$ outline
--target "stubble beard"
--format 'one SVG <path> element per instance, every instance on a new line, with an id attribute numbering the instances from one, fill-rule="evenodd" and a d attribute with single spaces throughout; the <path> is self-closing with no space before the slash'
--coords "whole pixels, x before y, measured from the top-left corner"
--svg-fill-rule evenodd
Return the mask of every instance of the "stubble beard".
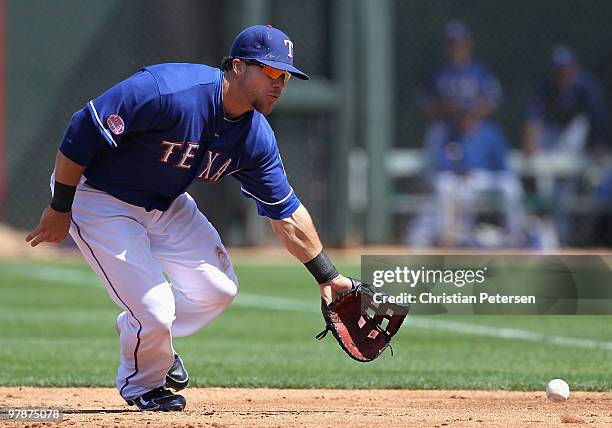
<path id="1" fill-rule="evenodd" d="M 257 92 L 255 87 L 248 85 L 246 91 L 246 92 L 250 100 L 250 104 L 253 108 L 255 110 L 264 115 L 268 115 L 273 110 L 275 103 L 269 101 L 267 96 L 259 96 Z"/>
<path id="2" fill-rule="evenodd" d="M 252 104 L 252 105 L 255 110 L 264 115 L 268 115 L 273 110 L 274 104 L 273 104 L 269 102 L 264 102 L 256 98 Z"/>
<path id="3" fill-rule="evenodd" d="M 274 104 L 267 99 L 267 96 L 262 97 L 257 95 L 254 91 L 250 91 L 251 100 L 251 104 L 254 109 L 260 113 L 264 115 L 268 114 L 273 110 Z"/>

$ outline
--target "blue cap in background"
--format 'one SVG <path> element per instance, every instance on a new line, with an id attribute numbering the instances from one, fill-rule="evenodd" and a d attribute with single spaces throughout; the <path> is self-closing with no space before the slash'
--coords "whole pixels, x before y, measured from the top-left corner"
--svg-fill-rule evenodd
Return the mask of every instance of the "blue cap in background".
<path id="1" fill-rule="evenodd" d="M 452 20 L 447 23 L 445 29 L 445 35 L 448 40 L 464 40 L 470 38 L 470 32 L 467 27 L 464 23 L 458 20 Z"/>
<path id="2" fill-rule="evenodd" d="M 551 55 L 551 59 L 553 66 L 558 67 L 562 67 L 569 66 L 577 64 L 577 59 L 575 54 L 571 48 L 567 46 L 563 45 L 559 45 L 554 48 Z"/>
<path id="3" fill-rule="evenodd" d="M 308 80 L 309 76 L 293 66 L 293 43 L 285 33 L 269 25 L 256 25 L 245 29 L 235 39 L 230 50 L 230 57 L 242 59 L 255 60 L 261 63 L 280 70 L 287 71 L 292 75 L 303 80 Z"/>

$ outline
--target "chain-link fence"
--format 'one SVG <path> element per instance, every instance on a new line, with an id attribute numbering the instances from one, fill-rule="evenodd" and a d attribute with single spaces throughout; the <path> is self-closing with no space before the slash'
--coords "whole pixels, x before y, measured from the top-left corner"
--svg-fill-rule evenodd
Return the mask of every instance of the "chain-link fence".
<path id="1" fill-rule="evenodd" d="M 24 1 L 10 0 L 6 2 L 7 60 L 7 196 L 4 209 L 4 218 L 10 224 L 20 227 L 32 227 L 49 199 L 48 179 L 52 171 L 55 153 L 72 113 L 84 107 L 87 102 L 103 91 L 146 65 L 164 62 L 200 62 L 217 64 L 224 52 L 222 24 L 223 10 L 220 1 L 195 1 L 170 2 L 159 0 L 112 1 L 80 0 L 28 0 Z M 200 30 L 207 27 L 205 34 Z"/>
<path id="2" fill-rule="evenodd" d="M 248 25 L 268 22 L 288 32 L 296 45 L 296 64 L 314 78 L 309 82 L 290 82 L 278 107 L 270 117 L 290 181 L 313 215 L 325 241 L 337 244 L 362 241 L 422 245 L 468 245 L 501 246 L 608 245 L 609 200 L 612 200 L 612 181 L 604 150 L 592 151 L 600 143 L 610 144 L 609 138 L 593 138 L 595 125 L 588 109 L 574 109 L 587 117 L 589 131 L 586 146 L 563 165 L 563 156 L 524 156 L 525 130 L 537 83 L 550 70 L 552 49 L 565 44 L 599 85 L 604 108 L 612 102 L 612 34 L 607 29 L 607 19 L 612 13 L 612 3 L 604 0 L 557 0 L 498 2 L 483 0 L 403 1 L 333 0 L 302 1 L 284 0 L 173 1 L 157 0 L 3 0 L 6 13 L 6 197 L 2 211 L 5 222 L 24 229 L 34 226 L 49 197 L 48 182 L 55 153 L 69 118 L 91 98 L 145 65 L 164 62 L 197 62 L 217 65 L 239 30 Z M 454 143 L 475 146 L 474 139 L 456 129 L 438 142 L 438 151 L 423 151 L 435 118 L 423 111 L 429 75 L 448 61 L 448 22 L 458 19 L 473 43 L 473 57 L 484 63 L 499 82 L 503 94 L 493 111 L 482 119 L 496 123 L 511 149 L 504 160 L 520 182 L 519 201 L 508 205 L 513 192 L 495 187 L 468 196 L 466 201 L 444 206 L 435 154 L 444 158 Z M 239 195 L 238 186 L 230 179 L 213 186 L 197 184 L 190 189 L 204 212 L 217 227 L 228 244 L 254 243 L 266 237 L 249 229 L 264 225 L 253 221 L 254 204 Z M 461 171 L 459 190 L 468 188 L 466 171 Z M 570 184 L 555 184 L 559 178 L 573 176 Z M 519 212 L 514 220 L 506 218 L 509 210 Z M 366 233 L 366 229 L 381 223 L 376 233 Z M 467 205 L 470 216 L 457 221 Z M 508 231 L 522 239 L 506 240 Z M 365 180 L 347 180 L 348 174 Z"/>
<path id="3" fill-rule="evenodd" d="M 395 2 L 396 78 L 398 94 L 395 105 L 397 117 L 396 147 L 423 149 L 431 137 L 436 121 L 424 113 L 423 92 L 432 91 L 451 96 L 462 91 L 456 88 L 426 88 L 429 79 L 434 79 L 438 85 L 470 83 L 470 74 L 453 65 L 453 44 L 459 36 L 450 34 L 449 23 L 459 21 L 471 42 L 473 59 L 486 65 L 499 82 L 503 93 L 498 106 L 488 119 L 499 125 L 515 155 L 507 160 L 520 180 L 523 192 L 520 205 L 505 210 L 521 211 L 522 225 L 512 233 L 522 234 L 519 240 L 503 238 L 504 220 L 491 215 L 485 208 L 475 215 L 478 225 L 472 227 L 456 219 L 430 220 L 441 212 L 466 211 L 458 195 L 454 209 L 450 204 L 421 197 L 432 194 L 448 198 L 435 178 L 424 175 L 399 177 L 397 193 L 414 196 L 417 204 L 406 202 L 395 218 L 395 227 L 412 245 L 501 245 L 508 244 L 548 248 L 558 246 L 610 245 L 609 228 L 609 165 L 603 153 L 611 141 L 605 124 L 610 118 L 607 108 L 612 100 L 612 38 L 606 30 L 607 17 L 612 11 L 612 4 L 604 1 L 577 2 L 569 0 L 497 2 L 448 0 L 436 2 Z M 570 138 L 573 115 L 586 115 L 591 130 L 582 143 L 578 131 L 574 138 L 576 147 L 569 149 L 554 141 L 548 150 L 538 150 L 530 157 L 526 157 L 526 127 L 536 115 L 543 129 L 556 128 L 556 139 Z M 566 46 L 579 68 L 577 81 L 563 86 L 558 81 L 572 64 L 554 64 L 553 51 L 558 46 Z M 588 84 L 580 81 L 582 73 L 593 75 L 593 98 L 601 97 L 602 107 L 589 106 Z M 432 77 L 433 72 L 445 66 L 455 77 Z M 459 193 L 466 194 L 471 181 L 463 179 Z M 458 131 L 453 137 L 464 144 L 470 139 Z M 453 224 L 450 237 L 439 236 Z M 461 228 L 466 229 L 469 236 L 461 236 Z"/>

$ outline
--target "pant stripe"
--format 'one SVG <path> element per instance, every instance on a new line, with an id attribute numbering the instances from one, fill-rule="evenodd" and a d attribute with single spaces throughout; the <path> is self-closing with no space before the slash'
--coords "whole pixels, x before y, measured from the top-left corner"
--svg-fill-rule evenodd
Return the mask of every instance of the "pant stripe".
<path id="1" fill-rule="evenodd" d="M 134 351 L 134 362 L 135 368 L 134 372 L 125 378 L 125 381 L 119 392 L 123 396 L 122 391 L 123 393 L 124 388 L 129 384 L 129 380 L 133 377 L 138 373 L 138 364 L 137 353 L 139 348 L 140 342 L 140 334 L 142 329 L 142 325 L 140 321 L 135 317 L 133 311 L 129 307 L 118 294 L 114 287 L 93 251 L 91 247 L 85 240 L 82 235 L 79 227 L 72 217 L 72 222 L 75 226 L 77 230 L 79 237 L 88 248 L 92 256 L 96 262 L 114 293 L 116 296 L 130 313 L 134 319 L 138 322 L 139 327 L 137 333 L 137 342 Z"/>

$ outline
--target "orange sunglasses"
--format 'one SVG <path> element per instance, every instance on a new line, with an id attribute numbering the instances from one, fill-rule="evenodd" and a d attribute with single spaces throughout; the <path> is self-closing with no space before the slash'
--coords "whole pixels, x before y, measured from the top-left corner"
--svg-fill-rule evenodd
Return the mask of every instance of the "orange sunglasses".
<path id="1" fill-rule="evenodd" d="M 274 80 L 276 80 L 280 78 L 284 75 L 283 79 L 286 84 L 291 77 L 290 73 L 286 71 L 277 69 L 254 60 L 241 60 L 248 64 L 260 66 L 263 73 Z"/>

